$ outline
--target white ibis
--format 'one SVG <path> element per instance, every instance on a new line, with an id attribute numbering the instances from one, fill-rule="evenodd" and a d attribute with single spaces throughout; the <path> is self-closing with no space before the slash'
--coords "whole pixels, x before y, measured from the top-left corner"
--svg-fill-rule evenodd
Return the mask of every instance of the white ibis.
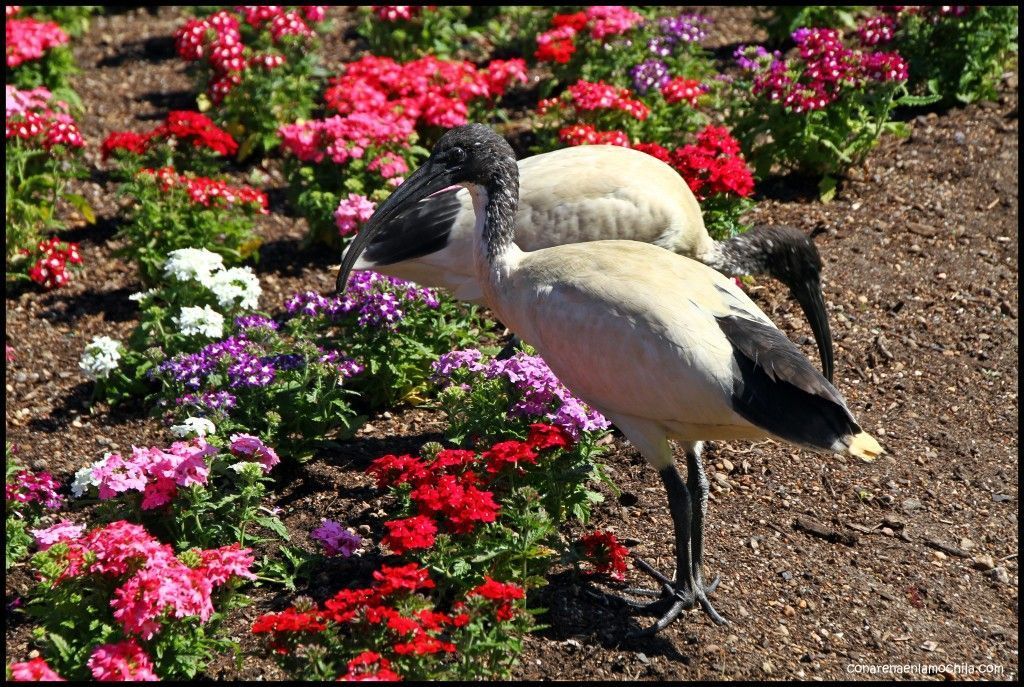
<path id="1" fill-rule="evenodd" d="M 640 151 L 615 146 L 587 145 L 553 151 L 519 160 L 520 189 L 513 241 L 523 250 L 532 251 L 557 245 L 608 239 L 626 239 L 647 242 L 693 258 L 729 276 L 766 273 L 787 285 L 807 316 L 817 344 L 825 377 L 833 379 L 833 346 L 820 282 L 821 258 L 812 241 L 800 231 L 788 226 L 760 226 L 726 241 L 716 242 L 707 233 L 697 200 L 681 176 L 667 164 Z M 483 303 L 483 295 L 475 274 L 473 258 L 474 208 L 469 192 L 455 187 L 426 198 L 390 219 L 355 263 L 355 269 L 371 269 L 428 286 L 443 287 L 464 301 Z"/>
<path id="2" fill-rule="evenodd" d="M 660 475 L 666 489 L 674 526 L 677 571 L 674 581 L 658 574 L 671 606 L 645 633 L 658 632 L 686 609 L 698 603 L 715 622 L 724 622 L 706 596 L 715 586 L 705 584 L 702 572 L 703 533 L 708 487 L 699 455 L 703 440 L 775 437 L 813 450 L 849 454 L 868 460 L 882 453 L 882 447 L 860 427 L 838 392 L 732 281 L 703 264 L 643 242 L 614 240 L 569 244 L 524 253 L 514 242 L 519 170 L 509 144 L 485 125 L 467 125 L 445 132 L 425 163 L 382 203 L 354 241 L 341 266 L 336 285 L 341 292 L 360 253 L 395 216 L 429 195 L 456 183 L 468 189 L 475 212 L 473 263 L 484 301 L 513 331 L 533 345 L 554 372 L 574 393 L 613 421 Z M 669 438 L 684 444 L 689 477 L 685 485 L 675 467 Z"/>

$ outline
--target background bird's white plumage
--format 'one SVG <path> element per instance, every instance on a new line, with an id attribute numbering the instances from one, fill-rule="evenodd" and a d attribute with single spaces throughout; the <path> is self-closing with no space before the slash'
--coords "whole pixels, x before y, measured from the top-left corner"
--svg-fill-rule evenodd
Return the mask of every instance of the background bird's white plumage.
<path id="1" fill-rule="evenodd" d="M 705 229 L 698 202 L 673 169 L 645 153 L 616 146 L 580 146 L 529 157 L 518 162 L 522 183 L 515 224 L 515 242 L 523 251 L 533 251 L 558 245 L 609 239 L 623 239 L 651 243 L 685 255 L 701 256 L 715 246 Z M 456 196 L 462 207 L 455 219 L 444 248 L 424 256 L 380 266 L 362 256 L 355 264 L 355 269 L 373 269 L 427 286 L 447 288 L 459 299 L 479 303 L 483 300 L 472 262 L 475 214 L 469 192 L 462 188 Z"/>

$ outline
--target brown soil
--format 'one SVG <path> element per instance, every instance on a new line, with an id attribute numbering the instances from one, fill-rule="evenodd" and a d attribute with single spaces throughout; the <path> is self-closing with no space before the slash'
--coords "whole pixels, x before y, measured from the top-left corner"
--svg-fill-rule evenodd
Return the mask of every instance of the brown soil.
<path id="1" fill-rule="evenodd" d="M 886 139 L 825 206 L 799 178 L 764 182 L 754 221 L 788 223 L 813 234 L 825 262 L 825 288 L 836 345 L 836 384 L 863 425 L 885 444 L 888 454 L 872 464 L 810 454 L 774 442 L 715 444 L 705 451 L 713 486 L 708 516 L 706 570 L 723 578 L 713 601 L 732 624 L 720 628 L 694 610 L 653 639 L 625 641 L 626 632 L 650 621 L 590 594 L 564 573 L 554 576 L 535 601 L 548 628 L 529 637 L 515 676 L 520 679 L 601 679 L 846 678 L 852 666 L 992 664 L 1003 672 L 972 676 L 1012 678 L 1018 673 L 1018 337 L 1018 154 L 1017 73 L 1007 76 L 1001 101 L 913 117 L 910 139 Z M 166 8 L 100 17 L 74 47 L 81 71 L 73 83 L 86 104 L 82 127 L 96 171 L 80 188 L 97 210 L 99 223 L 66 231 L 63 237 L 81 242 L 86 268 L 68 288 L 44 295 L 30 288 L 7 288 L 6 336 L 17 357 L 6 368 L 6 431 L 22 463 L 66 477 L 104 452 L 166 441 L 165 429 L 141 411 L 90 408 L 90 387 L 76 369 L 83 346 L 97 334 L 124 338 L 134 325 L 134 307 L 126 297 L 140 288 L 131 268 L 112 257 L 120 201 L 98 162 L 98 143 L 112 130 L 149 128 L 171 108 L 192 106 L 192 85 L 170 42 L 181 12 Z M 385 503 L 362 472 L 369 460 L 385 453 L 416 451 L 423 442 L 440 438 L 444 416 L 430 409 L 397 409 L 377 415 L 344 449 L 318 458 L 284 478 L 275 496 L 298 546 L 321 517 L 333 517 L 366 528 L 380 522 L 371 514 Z M 599 508 L 594 525 L 615 532 L 664 572 L 672 571 L 671 527 L 662 486 L 635 450 L 617 436 L 607 459 L 624 494 Z M 299 288 L 327 291 L 333 286 L 332 256 L 299 248 L 306 227 L 283 207 L 281 175 L 273 161 L 266 165 L 274 212 L 260 223 L 263 308 L 277 312 L 285 295 Z M 253 604 L 229 617 L 228 628 L 244 645 L 240 671 L 226 658 L 209 669 L 211 678 L 284 678 L 247 629 L 256 614 L 291 603 L 295 596 L 262 587 L 252 591 Z M 815 361 L 817 355 L 800 309 L 772 282 L 750 289 L 761 308 Z M 709 8 L 721 32 L 718 47 L 761 39 L 746 8 Z M 301 593 L 318 599 L 372 567 L 372 558 L 321 570 Z M 29 654 L 29 626 L 14 615 L 7 631 L 7 653 L 14 661 Z M 7 598 L 24 593 L 30 580 L 22 565 L 7 580 Z M 337 64 L 353 49 L 353 42 L 337 36 L 324 53 Z M 798 518 L 813 520 L 835 535 L 827 540 L 794 526 Z M 336 9 L 340 37 L 349 14 Z M 631 582 L 647 583 L 633 570 Z"/>

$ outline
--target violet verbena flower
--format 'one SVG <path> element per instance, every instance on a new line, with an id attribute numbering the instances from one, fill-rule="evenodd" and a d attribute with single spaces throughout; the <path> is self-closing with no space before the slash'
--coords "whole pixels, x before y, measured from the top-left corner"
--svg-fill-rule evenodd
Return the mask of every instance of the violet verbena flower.
<path id="1" fill-rule="evenodd" d="M 311 538 L 315 539 L 324 547 L 326 555 L 331 556 L 339 555 L 349 558 L 362 543 L 361 537 L 344 529 L 340 523 L 323 518 L 321 526 L 310 533 Z"/>
<path id="2" fill-rule="evenodd" d="M 368 271 L 354 272 L 350 278 L 345 294 L 339 297 L 328 298 L 311 291 L 294 294 L 284 302 L 286 311 L 293 316 L 326 317 L 332 320 L 344 319 L 354 314 L 358 325 L 394 329 L 404 316 L 403 305 L 421 302 L 428 308 L 435 309 L 440 305 L 434 290 L 419 287 L 414 283 Z"/>
<path id="3" fill-rule="evenodd" d="M 633 80 L 634 88 L 639 94 L 644 95 L 652 89 L 659 89 L 670 80 L 669 70 L 666 64 L 660 60 L 650 59 L 635 66 L 629 71 Z"/>
<path id="4" fill-rule="evenodd" d="M 659 20 L 659 27 L 663 35 L 675 43 L 680 42 L 694 43 L 703 40 L 707 35 L 707 28 L 713 23 L 710 19 L 702 15 L 691 13 L 685 13 L 674 17 L 664 17 Z"/>
<path id="5" fill-rule="evenodd" d="M 273 330 L 277 330 L 279 325 L 273 320 L 267 317 L 260 315 L 247 315 L 245 316 L 240 316 L 235 319 L 235 326 L 241 329 L 258 328 L 267 328 Z"/>
<path id="6" fill-rule="evenodd" d="M 440 357 L 434 365 L 434 380 L 449 378 L 455 371 L 463 368 L 473 372 L 481 372 L 487 380 L 503 377 L 509 381 L 522 396 L 509 410 L 509 415 L 522 417 L 539 416 L 562 428 L 575 440 L 579 438 L 581 432 L 605 429 L 611 425 L 604 416 L 587 406 L 570 392 L 555 376 L 542 358 L 525 354 L 521 352 L 506 360 L 491 360 L 485 365 L 481 364 L 481 353 L 474 349 L 455 351 Z"/>

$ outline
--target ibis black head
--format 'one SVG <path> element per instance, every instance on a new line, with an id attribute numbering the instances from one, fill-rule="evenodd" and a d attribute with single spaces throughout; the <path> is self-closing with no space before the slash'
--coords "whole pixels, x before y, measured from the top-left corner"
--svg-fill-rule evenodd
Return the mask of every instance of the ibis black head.
<path id="1" fill-rule="evenodd" d="M 424 164 L 405 180 L 378 208 L 361 230 L 345 254 L 336 284 L 337 293 L 343 291 L 352 266 L 377 232 L 394 217 L 424 198 L 454 185 L 482 187 L 490 196 L 511 194 L 514 198 L 518 198 L 518 171 L 513 150 L 503 138 L 487 126 L 480 124 L 470 124 L 452 129 L 443 134 Z"/>
<path id="2" fill-rule="evenodd" d="M 830 382 L 833 378 L 834 362 L 832 338 L 821 288 L 822 259 L 812 240 L 798 229 L 785 225 L 758 225 L 749 231 L 717 245 L 716 257 L 712 266 L 728 274 L 768 274 L 787 285 L 808 319 L 818 347 L 824 375 Z"/>

